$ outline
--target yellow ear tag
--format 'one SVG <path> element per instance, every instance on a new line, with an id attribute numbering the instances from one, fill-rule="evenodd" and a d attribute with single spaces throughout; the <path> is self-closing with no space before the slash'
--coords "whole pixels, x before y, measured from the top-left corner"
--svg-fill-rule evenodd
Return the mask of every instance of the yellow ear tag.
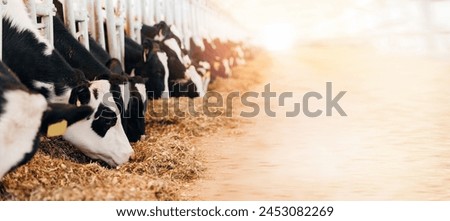
<path id="1" fill-rule="evenodd" d="M 63 135 L 66 131 L 67 130 L 68 122 L 65 120 L 63 120 L 59 122 L 54 124 L 49 125 L 47 132 L 47 137 L 54 137 Z"/>

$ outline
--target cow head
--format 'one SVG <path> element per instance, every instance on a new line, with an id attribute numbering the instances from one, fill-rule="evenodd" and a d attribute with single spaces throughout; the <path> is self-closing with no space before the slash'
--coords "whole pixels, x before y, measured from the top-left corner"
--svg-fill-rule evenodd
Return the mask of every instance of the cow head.
<path id="1" fill-rule="evenodd" d="M 145 80 L 145 85 L 147 93 L 147 97 L 150 99 L 156 99 L 160 98 L 164 96 L 164 91 L 168 92 L 167 86 L 168 76 L 167 59 L 167 55 L 161 50 L 160 46 L 157 42 L 147 38 L 143 42 L 142 57 L 142 61 L 138 68 L 136 68 L 136 74 L 144 78 Z"/>
<path id="2" fill-rule="evenodd" d="M 130 142 L 136 142 L 140 140 L 145 134 L 145 115 L 148 101 L 145 86 L 145 80 L 139 76 L 129 77 L 127 83 L 121 86 L 121 95 L 123 99 L 123 108 L 121 108 L 121 113 L 122 119 L 125 123 L 123 124 L 125 132 Z"/>
<path id="3" fill-rule="evenodd" d="M 134 152 L 128 140 L 123 128 L 120 113 L 120 107 L 116 104 L 120 102 L 120 91 L 116 88 L 107 80 L 98 80 L 90 82 L 88 85 L 83 85 L 73 89 L 68 103 L 79 105 L 88 105 L 94 109 L 93 113 L 89 117 L 70 126 L 64 136 L 64 138 L 73 144 L 78 148 L 86 155 L 93 159 L 103 160 L 111 166 L 114 167 L 124 164 L 130 159 Z"/>
<path id="4" fill-rule="evenodd" d="M 0 165 L 0 179 L 8 172 L 28 162 L 33 156 L 37 150 L 39 142 L 39 134 L 46 135 L 50 125 L 60 122 L 65 120 L 61 133 L 63 133 L 66 126 L 71 126 L 76 122 L 86 118 L 92 113 L 92 108 L 85 106 L 78 107 L 66 104 L 48 104 L 44 96 L 40 94 L 29 92 L 29 90 L 22 85 L 12 72 L 11 72 L 0 62 Z"/>
<path id="5" fill-rule="evenodd" d="M 115 58 L 111 58 L 111 59 L 107 61 L 106 66 L 112 73 L 120 75 L 125 75 L 125 72 L 122 67 L 122 63 L 117 59 Z"/>
<path id="6" fill-rule="evenodd" d="M 98 80 L 107 80 L 111 85 L 111 93 L 115 103 L 119 109 L 121 119 L 123 128 L 130 142 L 136 142 L 140 140 L 141 136 L 145 134 L 145 113 L 147 102 L 147 96 L 145 92 L 145 85 L 144 80 L 140 77 L 130 77 L 114 74 L 110 74 L 106 75 L 98 76 Z"/>

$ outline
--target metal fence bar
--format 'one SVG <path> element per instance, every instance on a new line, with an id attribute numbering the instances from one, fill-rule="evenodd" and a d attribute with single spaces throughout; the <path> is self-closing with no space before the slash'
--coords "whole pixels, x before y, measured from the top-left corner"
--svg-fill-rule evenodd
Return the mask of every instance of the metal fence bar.
<path id="1" fill-rule="evenodd" d="M 141 1 L 132 0 L 128 0 L 127 2 L 126 0 L 126 8 L 127 34 L 128 36 L 137 42 L 141 43 L 141 36 L 140 32 L 142 27 L 142 23 L 141 8 L 142 6 L 140 5 Z"/>
<path id="2" fill-rule="evenodd" d="M 118 59 L 122 62 L 123 68 L 124 68 L 125 55 L 124 24 L 124 18 L 123 13 L 120 8 L 122 1 L 117 1 L 118 5 L 114 6 L 113 0 L 106 0 L 106 13 L 107 17 L 106 21 L 108 41 L 108 46 L 109 52 L 111 56 Z"/>
<path id="3" fill-rule="evenodd" d="M 87 0 L 61 0 L 64 5 L 64 10 L 66 25 L 71 33 L 89 50 L 89 43 L 88 38 L 89 34 L 104 48 L 108 50 L 112 57 L 116 58 L 124 62 L 125 47 L 124 42 L 125 34 L 124 36 L 125 26 L 127 35 L 137 42 L 141 42 L 141 37 L 140 32 L 142 24 L 153 25 L 160 21 L 165 21 L 170 25 L 175 25 L 180 32 L 182 40 L 186 48 L 189 49 L 190 38 L 212 38 L 219 37 L 224 40 L 231 39 L 242 39 L 245 34 L 245 30 L 233 19 L 216 4 L 203 0 Z M 26 0 L 30 15 L 38 28 L 42 31 L 47 39 L 53 44 L 53 18 L 56 8 L 52 5 L 52 0 Z M 8 0 L 0 0 L 3 5 Z M 106 35 L 109 40 L 106 46 Z M 104 28 L 107 27 L 107 34 Z M 40 17 L 38 25 L 38 17 Z"/>
<path id="4" fill-rule="evenodd" d="M 88 25 L 89 20 L 88 16 L 86 0 L 77 0 L 76 5 L 73 0 L 65 0 L 63 4 L 64 12 L 64 16 L 65 24 L 71 34 L 77 39 L 89 50 L 89 38 Z"/>
<path id="5" fill-rule="evenodd" d="M 154 0 L 141 0 L 141 19 L 144 24 L 149 25 L 154 25 L 155 23 L 155 12 L 154 8 L 155 2 Z"/>
<path id="6" fill-rule="evenodd" d="M 154 4 L 155 18 L 155 23 L 158 23 L 160 21 L 165 20 L 164 13 L 162 12 L 164 12 L 163 8 L 164 10 L 165 1 L 159 0 L 154 0 Z"/>
<path id="7" fill-rule="evenodd" d="M 49 42 L 53 45 L 54 41 L 53 28 L 53 17 L 56 13 L 56 9 L 53 4 L 51 0 L 43 0 L 39 2 L 36 2 L 36 0 L 28 0 L 27 3 L 27 7 L 31 18 L 37 26 L 43 33 L 45 37 L 49 40 Z M 39 17 L 40 19 L 41 17 L 41 23 L 37 23 Z"/>
<path id="8" fill-rule="evenodd" d="M 104 19 L 102 7 L 101 0 L 92 0 L 94 1 L 93 8 L 94 13 L 91 15 L 91 19 L 94 24 L 95 22 L 95 27 L 91 32 L 93 35 L 95 40 L 106 50 L 106 44 L 105 35 L 106 37 L 104 26 L 105 19 Z"/>

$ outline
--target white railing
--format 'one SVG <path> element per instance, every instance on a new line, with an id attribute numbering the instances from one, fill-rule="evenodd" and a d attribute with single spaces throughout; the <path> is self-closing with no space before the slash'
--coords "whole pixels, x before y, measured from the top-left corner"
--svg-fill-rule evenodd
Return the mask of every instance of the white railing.
<path id="1" fill-rule="evenodd" d="M 144 24 L 151 25 L 155 24 L 155 13 L 153 9 L 153 8 L 155 4 L 155 0 L 141 0 L 141 19 Z"/>
<path id="2" fill-rule="evenodd" d="M 87 5 L 89 13 L 89 32 L 94 40 L 101 45 L 102 48 L 106 50 L 105 32 L 104 25 L 105 20 L 103 15 L 102 4 L 100 0 L 87 0 Z"/>
<path id="3" fill-rule="evenodd" d="M 126 30 L 129 37 L 135 41 L 140 43 L 141 41 L 141 36 L 140 32 L 142 27 L 142 21 L 143 19 L 141 7 L 141 1 L 139 0 L 127 0 L 126 3 L 126 18 L 127 26 Z"/>
<path id="4" fill-rule="evenodd" d="M 64 15 L 65 25 L 73 36 L 77 39 L 89 50 L 89 34 L 88 29 L 89 23 L 88 11 L 87 7 L 86 0 L 76 0 L 78 1 L 70 0 L 62 0 L 64 11 Z"/>
<path id="5" fill-rule="evenodd" d="M 29 11 L 29 14 L 32 19 L 35 23 L 39 30 L 41 30 L 43 34 L 49 41 L 52 45 L 54 43 L 53 26 L 53 17 L 56 13 L 56 9 L 53 4 L 51 0 L 39 0 L 41 1 L 33 0 L 27 0 L 27 7 Z M 38 18 L 40 18 L 41 23 L 38 23 Z"/>
<path id="6" fill-rule="evenodd" d="M 89 34 L 104 48 L 107 49 L 111 56 L 120 60 L 124 63 L 125 48 L 124 41 L 125 36 L 124 31 L 130 37 L 137 42 L 141 42 L 141 36 L 140 32 L 142 24 L 153 25 L 161 21 L 165 21 L 170 25 L 175 25 L 181 34 L 181 37 L 187 49 L 190 48 L 189 42 L 191 37 L 204 38 L 212 38 L 219 37 L 223 39 L 242 39 L 245 33 L 242 28 L 216 5 L 207 0 L 58 0 L 63 3 L 65 24 L 69 30 L 85 47 L 89 49 L 89 42 L 88 38 Z M 51 0 L 25 0 L 30 14 L 39 29 L 41 29 L 46 38 L 53 44 L 53 20 L 56 10 Z M 7 0 L 0 0 L 4 4 Z M 39 19 L 40 23 L 36 23 Z"/>
<path id="7" fill-rule="evenodd" d="M 125 37 L 124 33 L 125 29 L 124 30 L 125 22 L 125 15 L 123 3 L 125 3 L 121 0 L 114 1 L 112 0 L 106 0 L 106 7 L 105 5 L 106 13 L 106 22 L 108 41 L 108 46 L 109 52 L 112 57 L 120 60 L 124 67 L 125 55 Z"/>

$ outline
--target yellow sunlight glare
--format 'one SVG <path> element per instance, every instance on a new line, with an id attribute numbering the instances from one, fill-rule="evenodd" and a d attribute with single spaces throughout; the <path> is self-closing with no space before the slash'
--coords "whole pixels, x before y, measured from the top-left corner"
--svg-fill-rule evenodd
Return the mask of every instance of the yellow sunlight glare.
<path id="1" fill-rule="evenodd" d="M 280 52 L 285 51 L 289 49 L 293 46 L 295 39 L 294 29 L 293 26 L 287 23 L 272 23 L 272 24 L 265 25 L 260 34 L 260 38 L 259 40 L 261 45 L 266 49 L 270 51 L 276 52 Z"/>

